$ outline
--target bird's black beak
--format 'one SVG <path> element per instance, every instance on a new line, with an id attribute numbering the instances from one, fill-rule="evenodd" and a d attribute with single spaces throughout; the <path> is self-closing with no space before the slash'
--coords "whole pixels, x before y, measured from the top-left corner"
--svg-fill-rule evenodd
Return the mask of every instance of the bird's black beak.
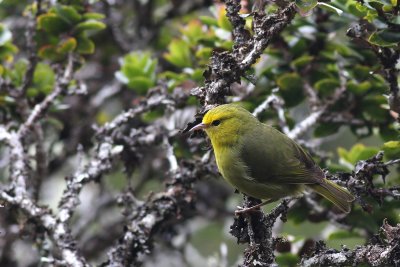
<path id="1" fill-rule="evenodd" d="M 202 130 L 209 127 L 209 125 L 208 124 L 200 123 L 196 125 L 189 130 L 189 132 L 193 132 L 197 130 Z"/>

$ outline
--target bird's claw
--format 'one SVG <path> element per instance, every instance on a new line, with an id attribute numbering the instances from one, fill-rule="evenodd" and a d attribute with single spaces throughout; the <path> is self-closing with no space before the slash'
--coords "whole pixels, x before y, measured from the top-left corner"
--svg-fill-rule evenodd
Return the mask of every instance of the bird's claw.
<path id="1" fill-rule="evenodd" d="M 235 216 L 239 216 L 239 215 L 257 211 L 258 206 L 254 206 L 246 208 L 245 207 L 237 206 L 237 209 L 235 211 Z"/>

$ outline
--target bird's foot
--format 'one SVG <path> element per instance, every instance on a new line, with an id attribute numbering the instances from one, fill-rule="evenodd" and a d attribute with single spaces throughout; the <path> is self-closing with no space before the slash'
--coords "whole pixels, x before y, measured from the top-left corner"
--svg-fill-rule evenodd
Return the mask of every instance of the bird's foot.
<path id="1" fill-rule="evenodd" d="M 261 207 L 274 201 L 275 200 L 269 200 L 265 201 L 256 205 L 246 208 L 239 206 L 237 206 L 237 210 L 235 210 L 235 216 L 237 216 L 241 214 L 245 214 L 251 212 L 259 211 L 259 210 Z"/>
<path id="2" fill-rule="evenodd" d="M 237 206 L 237 209 L 235 211 L 235 216 L 239 216 L 240 214 L 244 214 L 257 211 L 257 209 L 258 209 L 263 205 L 259 205 L 263 203 L 261 203 L 247 208 L 246 208 L 239 206 Z"/>

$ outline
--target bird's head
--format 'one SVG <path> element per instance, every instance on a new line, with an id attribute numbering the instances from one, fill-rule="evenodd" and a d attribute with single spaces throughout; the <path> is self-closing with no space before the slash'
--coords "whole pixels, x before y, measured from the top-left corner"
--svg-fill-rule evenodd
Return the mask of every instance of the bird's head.
<path id="1" fill-rule="evenodd" d="M 190 131 L 199 130 L 205 130 L 211 141 L 214 147 L 220 145 L 230 145 L 234 144 L 245 131 L 254 125 L 253 123 L 258 121 L 252 114 L 245 109 L 236 104 L 224 104 L 216 107 L 208 111 L 204 116 L 201 123 L 193 127 Z"/>

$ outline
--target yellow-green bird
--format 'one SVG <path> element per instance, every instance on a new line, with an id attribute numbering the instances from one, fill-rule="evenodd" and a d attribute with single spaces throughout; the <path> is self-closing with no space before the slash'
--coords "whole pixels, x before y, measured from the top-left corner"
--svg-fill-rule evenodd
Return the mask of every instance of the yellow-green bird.
<path id="1" fill-rule="evenodd" d="M 203 118 L 201 123 L 193 127 L 190 131 L 203 129 L 209 137 L 213 147 L 218 168 L 224 178 L 233 186 L 246 195 L 266 200 L 263 204 L 275 201 L 281 198 L 298 194 L 309 188 L 321 195 L 333 203 L 344 212 L 348 213 L 351 209 L 351 202 L 355 199 L 347 190 L 326 179 L 324 173 L 308 153 L 303 150 L 301 146 L 284 134 L 272 127 L 262 123 L 258 119 L 245 109 L 235 104 L 224 104 L 216 107 L 208 111 Z"/>

